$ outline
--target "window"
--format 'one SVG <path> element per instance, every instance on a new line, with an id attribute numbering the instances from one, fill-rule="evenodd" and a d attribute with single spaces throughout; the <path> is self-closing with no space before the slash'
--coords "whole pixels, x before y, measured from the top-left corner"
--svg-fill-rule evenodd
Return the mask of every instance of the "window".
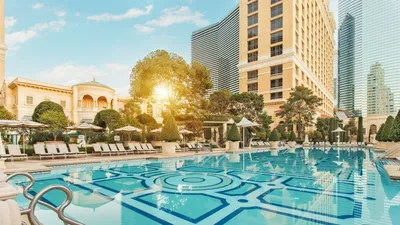
<path id="1" fill-rule="evenodd" d="M 248 38 L 250 38 L 258 36 L 258 27 L 255 27 L 248 29 Z"/>
<path id="2" fill-rule="evenodd" d="M 282 99 L 283 97 L 283 93 L 282 92 L 279 92 L 275 93 L 271 93 L 271 100 L 278 99 Z"/>
<path id="3" fill-rule="evenodd" d="M 258 39 L 253 40 L 249 41 L 248 42 L 248 48 L 249 52 L 251 50 L 257 49 L 258 47 Z"/>
<path id="4" fill-rule="evenodd" d="M 272 80 L 270 81 L 271 87 L 271 89 L 278 89 L 282 88 L 283 83 L 283 79 L 281 78 L 279 79 Z"/>
<path id="5" fill-rule="evenodd" d="M 277 76 L 282 75 L 283 70 L 283 66 L 281 65 L 275 65 L 277 66 L 273 66 L 269 69 L 271 69 L 271 76 Z"/>
<path id="6" fill-rule="evenodd" d="M 258 22 L 258 14 L 254 14 L 256 15 L 249 16 L 248 19 L 248 26 L 250 26 L 254 24 L 257 24 Z"/>
<path id="7" fill-rule="evenodd" d="M 33 103 L 33 97 L 31 96 L 26 96 L 26 104 L 28 105 L 32 105 Z"/>
<path id="8" fill-rule="evenodd" d="M 283 12 L 283 4 L 280 4 L 271 8 L 271 18 L 274 17 L 275 17 L 282 14 Z"/>
<path id="9" fill-rule="evenodd" d="M 284 32 L 281 31 L 271 34 L 271 44 L 276 44 L 274 43 L 282 42 L 283 40 L 283 33 Z"/>
<path id="10" fill-rule="evenodd" d="M 65 110 L 66 106 L 66 101 L 61 100 L 60 103 L 60 104 Z"/>
<path id="11" fill-rule="evenodd" d="M 282 28 L 283 24 L 283 19 L 282 17 L 271 21 L 271 31 Z"/>
<path id="12" fill-rule="evenodd" d="M 248 7 L 248 14 L 252 13 L 258 10 L 258 1 L 256 1 L 254 2 L 249 4 Z"/>
<path id="13" fill-rule="evenodd" d="M 281 1 L 282 0 L 271 0 L 271 5 Z"/>
<path id="14" fill-rule="evenodd" d="M 278 45 L 278 46 L 271 47 L 271 57 L 278 56 L 278 55 L 282 55 L 283 51 L 283 47 L 282 45 Z"/>
<path id="15" fill-rule="evenodd" d="M 258 70 L 253 70 L 255 71 L 249 71 L 248 74 L 248 80 L 258 79 Z"/>
<path id="16" fill-rule="evenodd" d="M 248 62 L 253 62 L 258 60 L 258 52 L 252 52 L 254 53 L 249 53 L 248 56 Z"/>
<path id="17" fill-rule="evenodd" d="M 248 84 L 248 92 L 258 92 L 258 83 L 251 83 L 253 84 Z"/>

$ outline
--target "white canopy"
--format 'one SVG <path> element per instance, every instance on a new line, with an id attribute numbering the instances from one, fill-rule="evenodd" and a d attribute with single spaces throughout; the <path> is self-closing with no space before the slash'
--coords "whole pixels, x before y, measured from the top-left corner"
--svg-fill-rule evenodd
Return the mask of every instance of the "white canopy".
<path id="1" fill-rule="evenodd" d="M 236 125 L 239 127 L 250 127 L 259 126 L 259 124 L 249 121 L 247 118 L 243 117 L 241 121 Z"/>
<path id="2" fill-rule="evenodd" d="M 72 130 L 103 130 L 103 128 L 98 126 L 86 123 L 81 123 L 81 124 L 73 126 L 67 127 L 67 129 Z"/>
<path id="3" fill-rule="evenodd" d="M 158 128 L 158 129 L 151 130 L 150 132 L 153 133 L 160 133 L 162 130 L 162 128 Z"/>
<path id="4" fill-rule="evenodd" d="M 332 131 L 334 133 L 345 132 L 342 128 L 338 127 L 336 130 Z"/>
<path id="5" fill-rule="evenodd" d="M 179 132 L 181 134 L 193 134 L 193 132 L 183 128 L 184 129 L 180 129 Z"/>
<path id="6" fill-rule="evenodd" d="M 126 127 L 119 128 L 114 131 L 116 131 L 121 132 L 119 131 L 130 132 L 136 132 L 134 131 L 138 132 L 142 132 L 142 130 L 138 128 L 131 126 L 124 126 Z"/>

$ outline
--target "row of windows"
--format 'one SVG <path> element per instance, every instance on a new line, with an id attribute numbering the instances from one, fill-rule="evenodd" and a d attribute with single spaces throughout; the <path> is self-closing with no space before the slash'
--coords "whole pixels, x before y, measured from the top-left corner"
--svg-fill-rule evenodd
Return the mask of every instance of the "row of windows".
<path id="1" fill-rule="evenodd" d="M 270 69 L 270 75 L 271 77 L 278 76 L 282 75 L 283 71 L 283 65 L 281 64 L 279 65 L 271 66 Z M 258 70 L 254 70 L 252 71 L 247 72 L 248 80 L 257 79 L 258 77 Z"/>
<path id="2" fill-rule="evenodd" d="M 25 101 L 26 105 L 33 105 L 34 103 L 34 101 L 33 96 L 26 96 L 26 97 Z M 66 101 L 62 100 L 60 101 L 60 105 L 64 108 L 66 108 Z M 43 99 L 46 101 L 50 101 L 50 99 L 48 98 Z"/>
<path id="3" fill-rule="evenodd" d="M 258 10 L 258 1 L 256 1 L 254 2 L 249 4 L 248 7 L 248 14 L 252 13 Z"/>
<path id="4" fill-rule="evenodd" d="M 271 44 L 276 44 L 274 43 L 282 42 L 283 40 L 283 33 L 284 32 L 281 31 L 271 34 Z"/>
<path id="5" fill-rule="evenodd" d="M 283 18 L 281 17 L 279 18 L 278 18 L 274 20 L 271 21 L 271 31 L 273 31 L 279 29 L 283 27 Z"/>
<path id="6" fill-rule="evenodd" d="M 258 48 L 258 39 L 253 39 L 255 40 L 248 41 L 248 50 L 250 51 Z"/>
<path id="7" fill-rule="evenodd" d="M 278 56 L 283 54 L 283 45 L 279 45 L 271 47 L 271 57 Z M 249 64 L 251 62 L 258 61 L 258 52 L 251 52 L 253 53 L 248 53 L 248 60 Z M 251 47 L 254 47 L 255 44 L 250 44 L 251 41 L 250 40 L 248 46 L 249 50 L 253 50 L 249 48 Z M 258 41 L 257 39 L 255 40 L 257 43 L 257 48 L 258 46 Z M 256 49 L 255 47 L 254 49 Z"/>

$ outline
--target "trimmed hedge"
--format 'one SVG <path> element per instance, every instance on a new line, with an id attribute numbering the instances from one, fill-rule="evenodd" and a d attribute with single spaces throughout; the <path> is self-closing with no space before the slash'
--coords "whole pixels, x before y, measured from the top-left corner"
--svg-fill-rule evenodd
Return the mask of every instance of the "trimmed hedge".
<path id="1" fill-rule="evenodd" d="M 174 118 L 170 113 L 166 113 L 164 119 L 164 125 L 161 132 L 160 136 L 161 140 L 168 142 L 173 142 L 177 141 L 181 139 L 178 128 L 176 122 Z"/>
<path id="2" fill-rule="evenodd" d="M 229 131 L 227 138 L 227 140 L 232 141 L 234 142 L 242 140 L 241 139 L 240 134 L 238 129 L 236 123 L 234 123 Z"/>
<path id="3" fill-rule="evenodd" d="M 271 134 L 269 138 L 269 141 L 275 142 L 276 141 L 280 141 L 280 136 L 277 130 L 275 129 L 274 129 Z"/>
<path id="4" fill-rule="evenodd" d="M 295 141 L 296 141 L 297 138 L 295 133 L 293 132 L 295 131 L 291 131 L 290 135 L 289 136 L 288 141 L 294 142 Z"/>

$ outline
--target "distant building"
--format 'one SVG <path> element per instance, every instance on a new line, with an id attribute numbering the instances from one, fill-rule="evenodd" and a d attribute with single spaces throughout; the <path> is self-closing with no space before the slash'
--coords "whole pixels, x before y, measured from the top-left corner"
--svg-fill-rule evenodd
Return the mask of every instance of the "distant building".
<path id="1" fill-rule="evenodd" d="M 338 75 L 338 52 L 339 51 L 335 50 L 334 57 L 334 99 L 335 99 L 334 103 L 334 107 L 337 108 L 338 106 Z"/>
<path id="2" fill-rule="evenodd" d="M 191 44 L 192 60 L 200 63 L 205 66 L 210 70 L 212 82 L 214 86 L 210 93 L 219 90 L 228 90 L 233 93 L 239 93 L 239 74 L 237 66 L 239 61 L 239 7 L 236 7 L 218 23 L 210 25 L 202 29 L 193 32 L 191 39 Z"/>

